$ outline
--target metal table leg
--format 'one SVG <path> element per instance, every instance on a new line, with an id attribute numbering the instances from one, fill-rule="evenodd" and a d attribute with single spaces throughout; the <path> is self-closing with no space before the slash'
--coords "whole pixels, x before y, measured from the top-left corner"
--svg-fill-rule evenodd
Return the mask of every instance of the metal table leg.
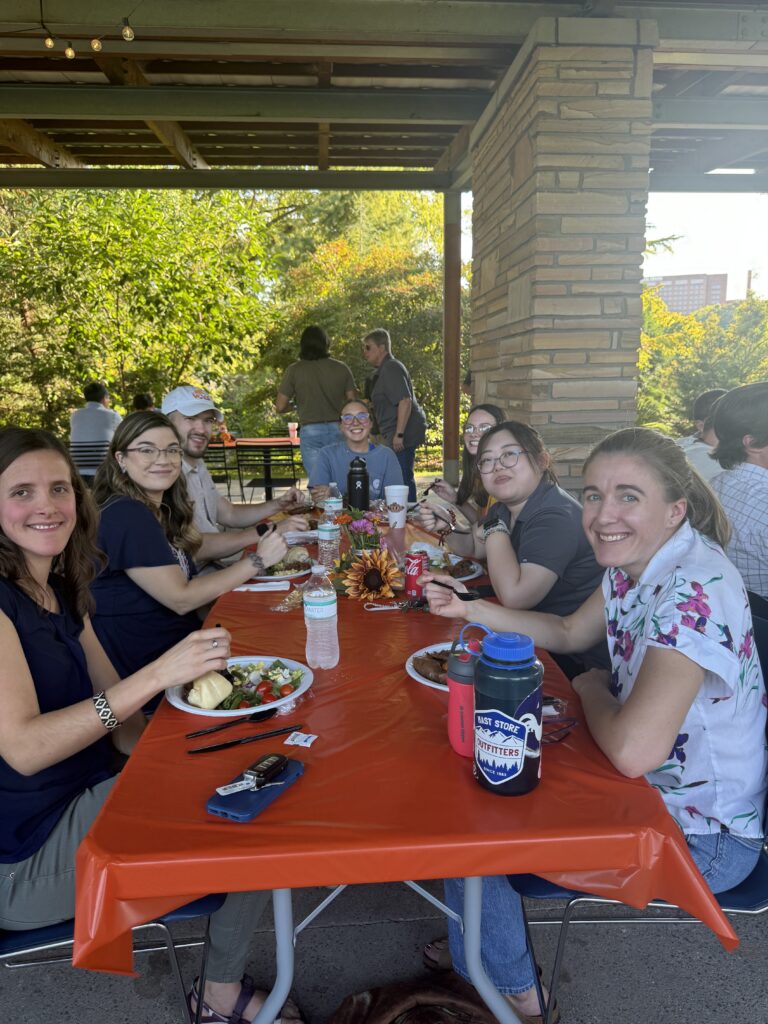
<path id="1" fill-rule="evenodd" d="M 480 951 L 480 931 L 482 907 L 482 877 L 467 877 L 465 881 L 464 896 L 464 946 L 468 972 L 473 984 L 482 998 L 501 1024 L 520 1024 L 520 1020 L 508 1001 L 499 993 L 486 974 L 482 965 Z"/>
<path id="2" fill-rule="evenodd" d="M 273 901 L 276 954 L 276 974 L 275 983 L 263 1006 L 254 1019 L 252 1024 L 271 1024 L 279 1017 L 280 1011 L 289 995 L 293 983 L 294 973 L 294 932 L 292 908 L 292 889 L 276 889 L 272 891 Z"/>

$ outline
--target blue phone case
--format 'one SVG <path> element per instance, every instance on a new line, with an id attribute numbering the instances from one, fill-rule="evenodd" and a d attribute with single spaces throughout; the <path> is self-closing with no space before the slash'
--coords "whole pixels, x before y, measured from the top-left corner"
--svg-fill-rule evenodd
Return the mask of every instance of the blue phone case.
<path id="1" fill-rule="evenodd" d="M 237 822 L 249 822 L 260 814 L 295 782 L 300 778 L 304 771 L 304 763 L 290 758 L 283 771 L 266 786 L 259 790 L 246 790 L 222 796 L 216 792 L 207 800 L 206 809 L 208 813 Z M 231 781 L 236 781 L 242 778 L 242 772 Z"/>

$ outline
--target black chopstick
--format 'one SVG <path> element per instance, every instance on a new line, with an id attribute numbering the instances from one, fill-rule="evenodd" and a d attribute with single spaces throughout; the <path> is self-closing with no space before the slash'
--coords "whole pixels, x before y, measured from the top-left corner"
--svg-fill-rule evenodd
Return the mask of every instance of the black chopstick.
<path id="1" fill-rule="evenodd" d="M 235 740 L 203 747 L 194 748 L 187 751 L 188 754 L 196 754 L 217 751 L 289 733 L 303 728 L 303 724 L 294 724 L 264 733 Z"/>
<path id="2" fill-rule="evenodd" d="M 207 728 L 199 730 L 186 734 L 185 738 L 190 739 L 214 733 L 239 725 L 259 720 L 265 721 L 272 717 L 277 713 L 277 709 L 265 706 L 257 710 L 246 715 L 231 719 L 223 723 Z"/>

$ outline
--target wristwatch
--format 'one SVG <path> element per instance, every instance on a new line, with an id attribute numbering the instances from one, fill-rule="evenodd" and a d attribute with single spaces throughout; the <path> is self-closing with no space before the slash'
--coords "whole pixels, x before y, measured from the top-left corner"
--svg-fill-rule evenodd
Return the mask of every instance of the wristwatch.
<path id="1" fill-rule="evenodd" d="M 395 436 L 396 438 L 403 439 L 405 435 L 403 434 L 405 433 L 396 433 Z"/>

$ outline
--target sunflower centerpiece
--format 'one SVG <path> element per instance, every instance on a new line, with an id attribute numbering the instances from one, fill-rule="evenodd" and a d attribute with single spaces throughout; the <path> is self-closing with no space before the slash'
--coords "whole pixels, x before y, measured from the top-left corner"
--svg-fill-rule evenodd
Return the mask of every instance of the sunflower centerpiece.
<path id="1" fill-rule="evenodd" d="M 365 601 L 378 600 L 395 597 L 395 590 L 403 588 L 403 577 L 392 554 L 388 549 L 373 548 L 362 551 L 353 558 L 351 564 L 342 571 L 340 582 L 341 587 L 349 597 Z"/>
<path id="2" fill-rule="evenodd" d="M 349 541 L 348 550 L 340 559 L 336 581 L 337 588 L 351 597 L 363 600 L 376 600 L 395 597 L 395 589 L 403 589 L 403 578 L 395 558 L 389 550 L 381 548 L 381 536 L 379 530 L 381 519 L 378 513 L 351 508 L 337 516 L 336 520 L 345 530 Z"/>

